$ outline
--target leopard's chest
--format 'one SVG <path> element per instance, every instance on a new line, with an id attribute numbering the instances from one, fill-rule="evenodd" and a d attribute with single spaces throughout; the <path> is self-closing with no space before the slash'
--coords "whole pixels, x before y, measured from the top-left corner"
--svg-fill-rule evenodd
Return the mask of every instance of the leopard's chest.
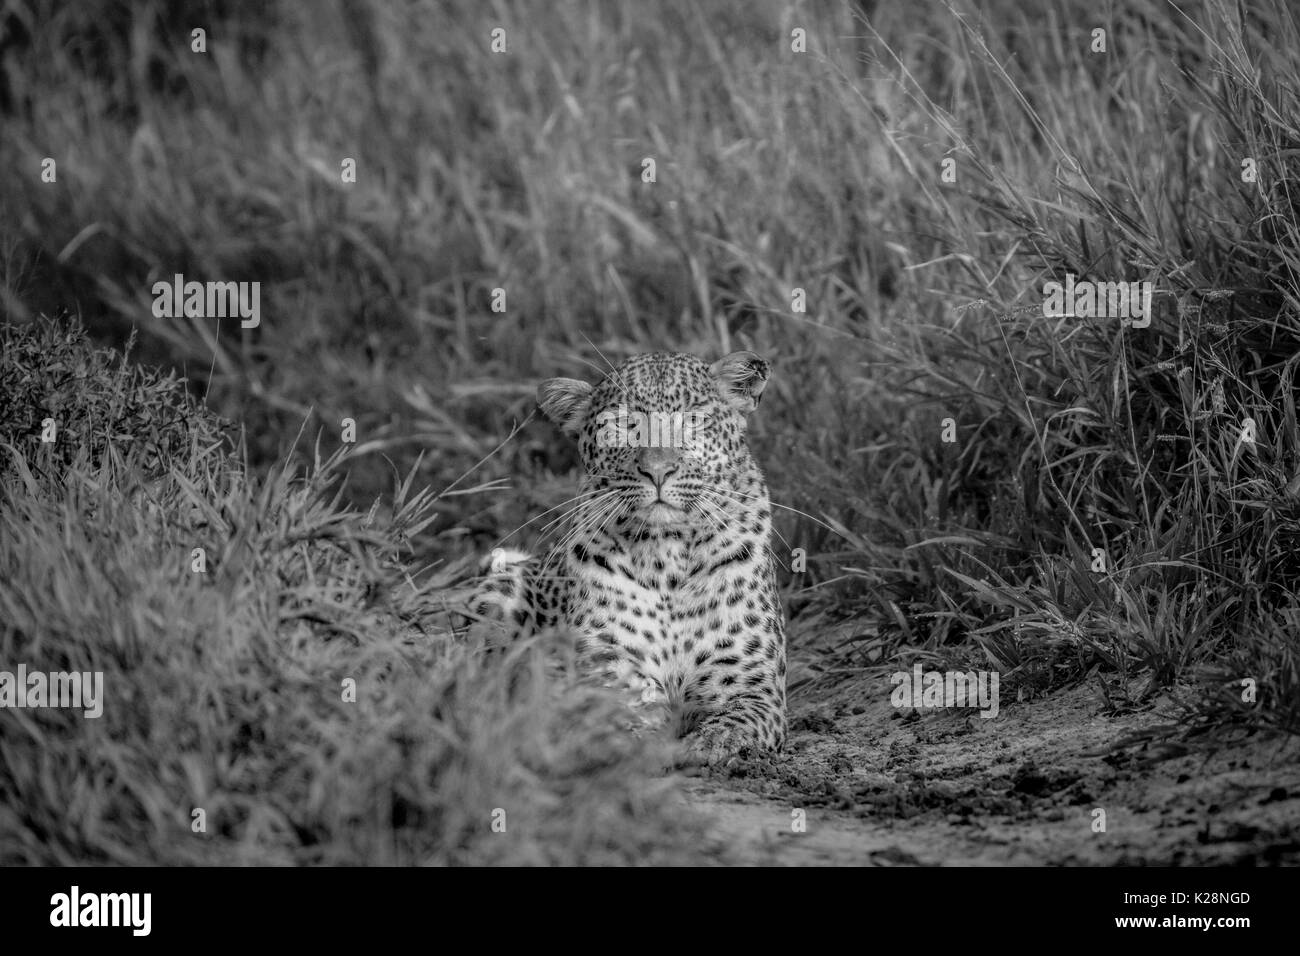
<path id="1" fill-rule="evenodd" d="M 570 554 L 569 569 L 572 586 L 569 603 L 569 622 L 585 630 L 618 632 L 620 643 L 635 646 L 650 654 L 660 648 L 691 651 L 698 645 L 715 643 L 717 639 L 751 630 L 757 624 L 755 609 L 773 607 L 766 542 L 738 536 L 715 539 L 704 548 L 686 538 L 622 543 L 599 551 L 584 547 Z"/>

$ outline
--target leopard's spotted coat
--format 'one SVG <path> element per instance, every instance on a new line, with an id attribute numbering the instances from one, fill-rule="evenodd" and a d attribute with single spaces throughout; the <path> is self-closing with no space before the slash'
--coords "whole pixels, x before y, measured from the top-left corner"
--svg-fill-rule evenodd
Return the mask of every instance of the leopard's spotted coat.
<path id="1" fill-rule="evenodd" d="M 522 634 L 564 624 L 580 635 L 583 655 L 633 691 L 638 701 L 664 704 L 675 732 L 688 737 L 692 756 L 714 763 L 744 748 L 777 749 L 785 740 L 785 636 L 771 550 L 771 509 L 766 484 L 746 442 L 746 417 L 756 407 L 770 373 L 770 364 L 752 352 L 734 352 L 711 365 L 688 353 L 653 353 L 628 358 L 596 385 L 567 378 L 547 379 L 537 390 L 542 412 L 577 442 L 585 470 L 581 503 L 557 551 L 534 559 L 518 552 L 495 552 L 492 571 L 473 602 L 476 609 L 505 621 Z M 676 443 L 661 434 L 656 447 L 644 447 L 646 436 L 625 430 L 616 416 L 621 406 L 629 422 L 645 424 L 637 413 L 679 413 L 685 428 Z"/>

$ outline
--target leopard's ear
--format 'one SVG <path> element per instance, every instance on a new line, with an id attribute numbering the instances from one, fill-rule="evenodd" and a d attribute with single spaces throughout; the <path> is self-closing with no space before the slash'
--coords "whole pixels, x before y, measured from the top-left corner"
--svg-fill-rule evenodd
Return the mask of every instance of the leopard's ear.
<path id="1" fill-rule="evenodd" d="M 743 350 L 731 353 L 714 363 L 710 370 L 725 401 L 743 413 L 748 413 L 756 408 L 771 373 L 770 363 L 752 351 Z"/>
<path id="2" fill-rule="evenodd" d="M 561 431 L 573 438 L 578 437 L 582 422 L 589 409 L 593 386 L 586 382 L 568 378 L 552 378 L 542 382 L 537 389 L 538 405 L 545 416 L 560 427 Z"/>

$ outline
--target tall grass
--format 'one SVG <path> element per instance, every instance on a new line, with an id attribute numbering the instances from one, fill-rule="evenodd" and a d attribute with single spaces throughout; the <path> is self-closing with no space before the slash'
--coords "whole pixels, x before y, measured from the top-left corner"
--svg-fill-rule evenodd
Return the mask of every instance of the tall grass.
<path id="1" fill-rule="evenodd" d="M 368 453 L 347 462 L 356 501 L 387 490 L 392 468 L 449 493 L 432 502 L 417 558 L 450 561 L 487 548 L 566 496 L 575 456 L 532 412 L 532 382 L 545 374 L 597 375 L 605 360 L 657 347 L 715 353 L 743 345 L 776 358 L 776 374 L 753 435 L 783 511 L 782 539 L 810 553 L 809 571 L 786 578 L 792 610 L 867 619 L 875 657 L 983 655 L 1027 688 L 1048 688 L 1093 671 L 1184 688 L 1196 722 L 1300 726 L 1295 628 L 1297 241 L 1295 204 L 1298 28 L 1288 3 L 1048 2 L 1031 10 L 1009 0 L 885 4 L 688 4 L 468 2 L 211 5 L 196 14 L 178 8 L 29 0 L 9 8 L 0 163 L 22 173 L 2 180 L 4 308 L 19 321 L 76 301 L 94 332 L 118 338 L 137 328 L 140 358 L 180 367 L 213 407 L 242 424 L 255 470 L 281 458 L 305 419 L 332 436 L 350 416 Z M 1064 277 L 1152 281 L 1172 308 L 1149 328 L 1041 315 L 1043 282 Z M 173 275 L 264 282 L 262 327 L 152 317 L 150 282 Z M 41 157 L 59 159 L 59 183 L 39 183 Z M 193 27 L 207 29 L 209 53 L 189 51 Z M 508 53 L 488 51 L 495 27 L 505 28 Z M 357 159 L 357 183 L 339 178 L 344 157 Z M 808 312 L 791 312 L 793 288 L 806 289 Z M 791 52 L 793 29 L 807 30 L 808 52 Z M 1242 679 L 1258 683 L 1258 704 L 1241 700 Z M 656 183 L 641 181 L 644 158 L 656 159 Z M 506 290 L 506 312 L 492 312 L 493 289 Z"/>
<path id="2" fill-rule="evenodd" d="M 420 574 L 403 557 L 429 515 L 429 496 L 399 485 L 386 508 L 357 511 L 340 502 L 338 483 L 350 463 L 346 450 L 321 457 L 305 472 L 287 464 L 255 478 L 212 414 L 189 402 L 177 383 L 89 348 L 83 335 L 44 324 L 0 331 L 3 406 L 47 410 L 66 432 L 48 444 L 39 429 L 6 418 L 0 436 L 0 670 L 102 672 L 102 717 L 71 710 L 0 708 L 0 863 L 219 864 L 596 863 L 706 860 L 720 855 L 673 799 L 655 744 L 615 733 L 618 702 L 576 683 L 571 671 L 543 680 L 547 651 L 533 641 L 496 658 L 447 637 L 439 569 Z M 206 567 L 197 572 L 194 549 L 202 549 Z"/>

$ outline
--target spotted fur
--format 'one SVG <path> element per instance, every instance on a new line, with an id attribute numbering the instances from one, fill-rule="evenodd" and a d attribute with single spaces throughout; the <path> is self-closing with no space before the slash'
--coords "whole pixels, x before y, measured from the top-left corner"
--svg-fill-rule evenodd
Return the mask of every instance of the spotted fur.
<path id="1" fill-rule="evenodd" d="M 758 403 L 771 371 L 768 362 L 751 352 L 735 352 L 710 365 L 688 353 L 653 353 L 627 359 L 596 385 L 568 378 L 547 379 L 537 390 L 540 409 L 577 443 L 585 471 L 581 500 L 558 547 L 543 557 L 529 558 L 517 552 L 494 552 L 494 567 L 476 600 L 476 609 L 509 624 L 519 635 L 565 624 L 581 635 L 580 652 L 608 678 L 626 687 L 637 708 L 654 704 L 676 733 L 687 737 L 691 755 L 713 763 L 745 748 L 776 749 L 785 741 L 785 636 L 770 547 L 771 509 L 766 484 L 746 442 L 746 418 Z M 667 413 L 686 426 L 675 438 L 660 434 L 658 447 L 645 447 L 645 429 L 625 429 L 616 414 L 621 406 L 632 422 L 643 421 L 637 413 Z"/>

